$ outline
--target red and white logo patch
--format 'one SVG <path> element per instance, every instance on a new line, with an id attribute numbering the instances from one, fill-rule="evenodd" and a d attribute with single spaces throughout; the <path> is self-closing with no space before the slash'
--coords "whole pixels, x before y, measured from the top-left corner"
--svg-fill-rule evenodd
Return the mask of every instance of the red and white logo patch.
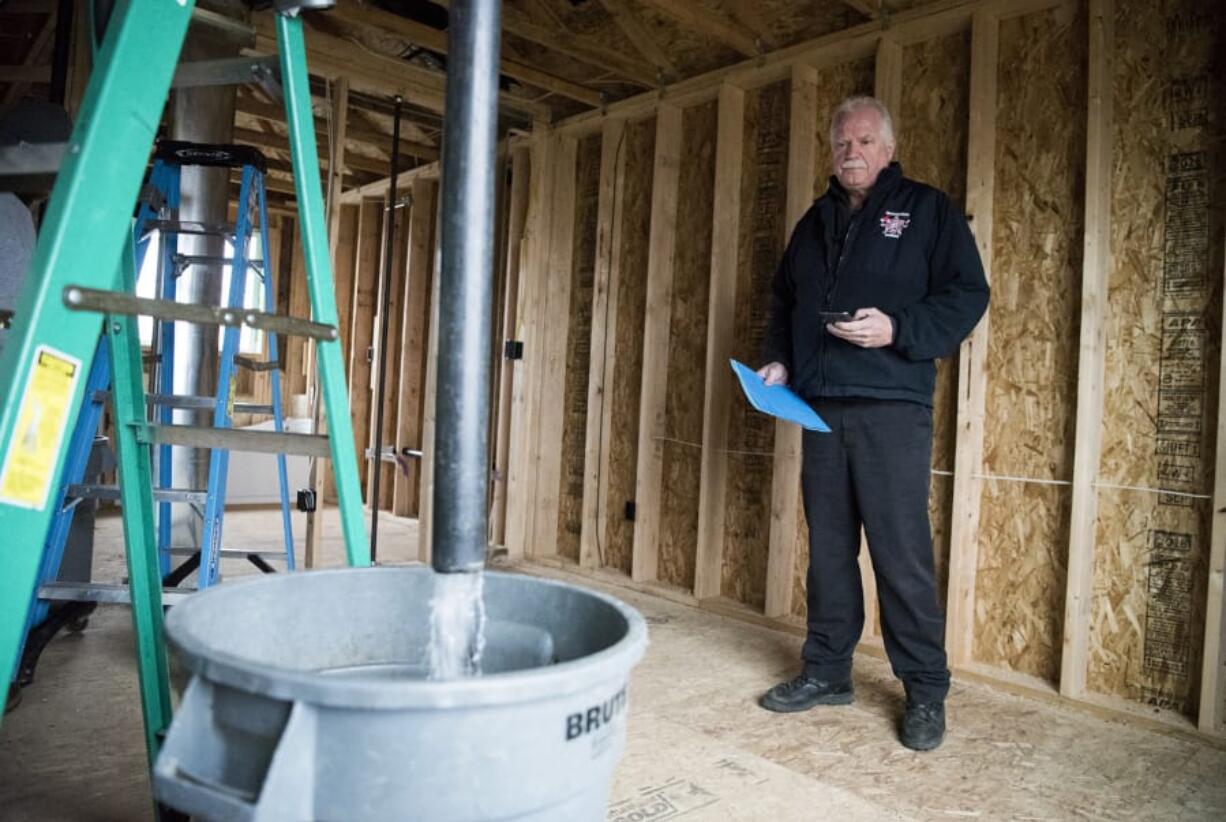
<path id="1" fill-rule="evenodd" d="M 880 222 L 883 229 L 883 236 L 890 238 L 900 238 L 904 230 L 910 224 L 910 214 L 906 212 L 894 212 L 886 211 Z"/>

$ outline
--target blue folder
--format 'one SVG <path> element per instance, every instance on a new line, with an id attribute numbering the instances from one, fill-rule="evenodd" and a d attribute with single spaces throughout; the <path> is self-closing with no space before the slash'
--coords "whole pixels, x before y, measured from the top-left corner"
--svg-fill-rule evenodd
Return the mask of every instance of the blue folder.
<path id="1" fill-rule="evenodd" d="M 733 358 L 730 363 L 750 404 L 760 412 L 797 424 L 808 430 L 828 433 L 831 429 L 806 402 L 784 385 L 767 386 L 756 372 Z"/>

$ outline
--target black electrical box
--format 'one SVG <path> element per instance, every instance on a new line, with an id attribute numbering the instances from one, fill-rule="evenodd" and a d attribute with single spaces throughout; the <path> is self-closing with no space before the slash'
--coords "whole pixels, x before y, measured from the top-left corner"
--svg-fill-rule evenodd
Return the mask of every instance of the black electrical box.
<path id="1" fill-rule="evenodd" d="M 297 510 L 304 512 L 314 512 L 316 509 L 316 491 L 311 489 L 299 489 L 297 492 Z"/>

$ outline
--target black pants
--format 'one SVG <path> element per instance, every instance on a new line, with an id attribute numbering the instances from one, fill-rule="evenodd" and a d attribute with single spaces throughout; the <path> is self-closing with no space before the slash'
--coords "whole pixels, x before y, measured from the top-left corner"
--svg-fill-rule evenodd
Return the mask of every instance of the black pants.
<path id="1" fill-rule="evenodd" d="M 802 651 L 806 674 L 821 679 L 841 679 L 850 674 L 853 653 L 864 623 L 863 593 L 857 559 L 863 525 L 876 578 L 884 644 L 895 675 L 902 680 L 910 698 L 917 702 L 942 701 L 949 689 L 949 674 L 943 644 L 943 619 L 936 593 L 928 505 L 932 431 L 932 410 L 920 404 L 898 401 L 834 399 L 814 401 L 814 407 L 832 429 L 832 433 L 804 432 L 802 482 L 805 511 L 809 529 L 809 567 L 807 579 L 808 635 Z"/>

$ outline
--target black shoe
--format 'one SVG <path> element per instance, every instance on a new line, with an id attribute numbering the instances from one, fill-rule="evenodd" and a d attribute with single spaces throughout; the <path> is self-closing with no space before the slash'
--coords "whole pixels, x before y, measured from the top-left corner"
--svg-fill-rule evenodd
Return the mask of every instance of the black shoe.
<path id="1" fill-rule="evenodd" d="M 845 705 L 853 702 L 854 694 L 851 679 L 833 683 L 808 677 L 803 673 L 790 680 L 779 684 L 770 689 L 760 700 L 760 705 L 769 710 L 777 712 L 795 712 L 807 710 L 817 705 Z"/>
<path id="2" fill-rule="evenodd" d="M 903 745 L 913 750 L 924 751 L 935 749 L 942 743 L 945 730 L 945 719 L 944 704 L 940 702 L 916 703 L 908 702 L 905 714 L 903 718 L 900 738 Z"/>

